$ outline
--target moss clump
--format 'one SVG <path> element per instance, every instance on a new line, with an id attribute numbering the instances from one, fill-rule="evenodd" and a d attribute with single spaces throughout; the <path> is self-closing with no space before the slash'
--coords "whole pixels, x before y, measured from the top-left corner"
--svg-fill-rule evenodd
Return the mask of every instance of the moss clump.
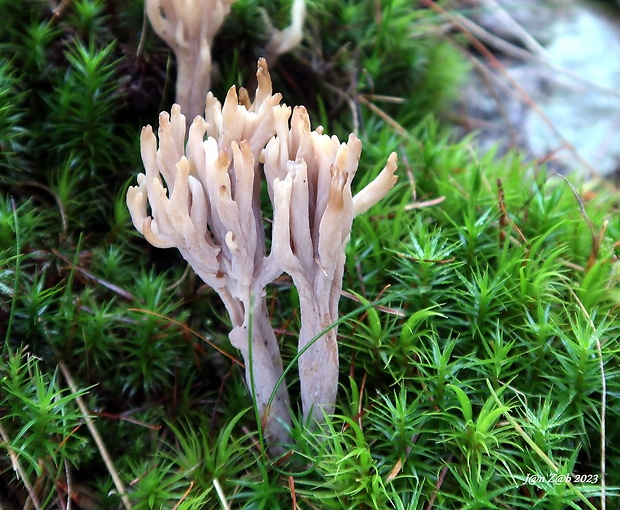
<path id="1" fill-rule="evenodd" d="M 148 31 L 141 46 L 142 2 L 83 0 L 65 3 L 61 17 L 52 17 L 47 1 L 1 2 L 4 23 L 0 24 L 0 275 L 0 476 L 2 508 L 24 508 L 34 497 L 41 508 L 61 508 L 69 498 L 75 508 L 118 508 L 122 503 L 111 473 L 117 472 L 133 508 L 289 508 L 295 501 L 300 508 L 600 508 L 604 489 L 610 505 L 620 485 L 618 378 L 618 265 L 620 230 L 619 193 L 605 185 L 551 175 L 513 155 L 476 157 L 469 140 L 455 142 L 427 116 L 449 95 L 459 73 L 442 64 L 456 55 L 440 38 L 432 14 L 400 2 L 308 2 L 307 40 L 271 70 L 288 104 L 305 102 L 314 120 L 344 134 L 356 127 L 364 146 L 357 187 L 380 170 L 369 166 L 397 149 L 403 163 L 400 183 L 389 199 L 356 220 L 349 248 L 340 328 L 341 382 L 337 411 L 325 430 L 312 432 L 294 421 L 295 450 L 276 462 L 262 449 L 237 357 L 225 339 L 230 328 L 213 292 L 198 283 L 174 252 L 151 249 L 133 232 L 124 201 L 127 183 L 139 170 L 138 132 L 171 102 L 172 63 L 165 47 Z M 242 79 L 244 61 L 252 69 L 260 35 L 245 33 L 256 9 L 264 9 L 278 28 L 286 25 L 289 2 L 255 4 L 239 1 L 215 51 L 221 90 Z M 298 303 L 288 280 L 280 279 L 268 302 L 288 366 L 296 351 Z M 109 451 L 112 463 L 105 461 L 85 423 L 77 398 L 83 401 Z M 249 41 L 237 47 L 235 68 L 225 47 L 231 32 Z M 549 482 L 552 471 L 584 475 L 571 484 Z M 73 375 L 81 393 L 72 393 L 60 365 Z M 380 103 L 374 95 L 404 98 L 400 104 Z"/>

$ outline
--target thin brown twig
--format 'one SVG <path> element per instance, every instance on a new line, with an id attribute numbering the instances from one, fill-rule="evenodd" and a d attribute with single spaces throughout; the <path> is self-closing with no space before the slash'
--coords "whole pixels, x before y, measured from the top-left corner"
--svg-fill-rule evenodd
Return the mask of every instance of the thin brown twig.
<path id="1" fill-rule="evenodd" d="M 91 415 L 82 397 L 77 392 L 77 388 L 68 369 L 61 360 L 58 365 L 72 394 L 75 396 L 77 404 L 84 419 L 88 429 L 110 474 L 117 491 L 126 510 L 130 510 L 132 507 L 131 503 L 127 495 L 125 487 L 115 467 L 111 457 L 95 425 Z"/>
<path id="2" fill-rule="evenodd" d="M 445 200 L 446 196 L 442 196 L 424 201 L 419 201 L 408 204 L 403 209 L 409 211 L 407 210 L 419 209 L 428 207 L 440 204 Z"/>
<path id="3" fill-rule="evenodd" d="M 547 57 L 544 48 L 542 53 L 530 49 L 530 51 L 517 46 L 489 32 L 479 25 L 465 17 L 456 13 L 452 13 L 463 25 L 467 29 L 480 40 L 486 43 L 505 54 L 523 61 L 532 62 L 540 66 L 549 70 L 549 77 L 556 80 L 559 75 L 564 75 L 587 86 L 601 91 L 609 95 L 620 97 L 620 91 L 603 86 L 568 69 L 554 63 Z"/>
<path id="4" fill-rule="evenodd" d="M 58 18 L 62 15 L 64 11 L 68 6 L 71 2 L 71 0 L 63 0 L 53 9 L 52 13 L 54 17 L 54 18 Z"/>
<path id="5" fill-rule="evenodd" d="M 360 124 L 359 117 L 356 104 L 353 98 L 348 94 L 344 91 L 337 87 L 327 82 L 323 85 L 327 88 L 341 97 L 347 104 L 351 112 L 353 129 L 353 133 L 357 135 L 359 134 L 359 130 Z"/>
<path id="6" fill-rule="evenodd" d="M 26 186 L 38 188 L 43 190 L 52 196 L 58 207 L 61 219 L 61 235 L 63 239 L 66 238 L 66 234 L 68 229 L 68 223 L 66 211 L 64 206 L 59 196 L 49 187 L 43 184 L 39 183 L 35 181 L 22 181 L 17 183 L 18 186 Z"/>
<path id="7" fill-rule="evenodd" d="M 66 510 L 72 510 L 72 498 L 73 494 L 71 472 L 69 462 L 65 459 L 64 463 L 66 482 L 66 493 L 67 499 L 66 506 Z"/>
<path id="8" fill-rule="evenodd" d="M 127 415 L 123 414 L 118 414 L 102 412 L 92 412 L 91 415 L 105 418 L 109 418 L 127 422 L 130 423 L 153 430 L 159 430 L 162 428 L 161 425 L 153 425 L 134 419 Z"/>
<path id="9" fill-rule="evenodd" d="M 138 46 L 136 52 L 136 57 L 140 57 L 143 50 L 146 37 L 147 23 L 147 5 L 145 0 L 143 10 L 143 14 L 142 27 Z"/>
<path id="10" fill-rule="evenodd" d="M 360 261 L 356 259 L 355 266 L 356 274 L 358 278 L 358 282 L 360 286 L 360 292 L 363 297 L 366 298 L 366 288 L 363 276 L 363 272 Z"/>
<path id="11" fill-rule="evenodd" d="M 390 116 L 367 99 L 362 95 L 358 95 L 357 98 L 360 102 L 366 106 L 372 111 L 388 123 L 399 135 L 408 140 L 411 140 L 412 138 L 408 131 L 395 120 Z"/>
<path id="12" fill-rule="evenodd" d="M 433 506 L 438 493 L 441 486 L 442 485 L 448 470 L 448 463 L 452 461 L 453 456 L 451 453 L 446 464 L 442 469 L 435 485 L 435 489 L 432 494 L 430 498 L 426 507 L 426 510 L 431 510 Z"/>
<path id="13" fill-rule="evenodd" d="M 191 482 L 188 488 L 181 498 L 175 505 L 172 509 L 173 510 L 177 510 L 181 504 L 189 494 L 191 491 L 195 483 L 196 482 L 192 481 Z"/>
<path id="14" fill-rule="evenodd" d="M 478 0 L 481 5 L 488 9 L 493 11 L 499 18 L 502 23 L 506 26 L 513 36 L 515 36 L 523 45 L 526 48 L 534 54 L 539 54 L 546 55 L 546 49 L 519 23 L 495 0 Z"/>
<path id="15" fill-rule="evenodd" d="M 232 362 L 239 365 L 240 367 L 244 368 L 244 364 L 236 358 L 194 330 L 188 326 L 170 317 L 149 310 L 136 308 L 129 308 L 128 311 L 139 312 L 157 317 L 165 320 L 180 327 L 187 332 L 199 338 L 221 354 L 228 358 Z"/>
<path id="16" fill-rule="evenodd" d="M 360 95 L 370 101 L 385 102 L 395 104 L 403 104 L 408 101 L 403 97 L 391 96 L 376 94 L 365 93 Z"/>
<path id="17" fill-rule="evenodd" d="M 116 285 L 98 277 L 89 271 L 77 265 L 72 267 L 72 262 L 55 249 L 52 249 L 52 253 L 65 262 L 73 269 L 89 280 L 102 285 L 104 287 L 112 291 L 122 297 L 130 301 L 134 301 L 135 299 L 132 294 Z"/>
<path id="18" fill-rule="evenodd" d="M 362 418 L 364 414 L 363 411 L 363 407 L 362 403 L 365 390 L 368 372 L 365 371 L 363 375 L 362 380 L 360 386 L 359 394 L 358 409 L 358 425 L 361 431 L 362 429 Z"/>
<path id="19" fill-rule="evenodd" d="M 398 309 L 388 307 L 381 305 L 376 304 L 372 306 L 374 308 L 388 314 L 404 317 L 408 315 Z M 358 303 L 362 303 L 360 299 L 355 295 L 347 291 L 341 291 L 341 295 Z M 367 314 L 362 316 L 363 319 Z"/>
<path id="20" fill-rule="evenodd" d="M 601 455 L 600 465 L 601 477 L 601 510 L 606 510 L 606 411 L 607 389 L 604 364 L 600 339 L 594 335 L 601 375 L 601 437 L 600 441 Z M 570 291 L 577 303 L 579 308 L 587 319 L 591 328 L 596 332 L 597 329 L 585 307 L 573 289 L 568 287 Z"/>
<path id="21" fill-rule="evenodd" d="M 21 465 L 18 457 L 13 450 L 10 444 L 8 436 L 4 428 L 0 423 L 0 438 L 5 444 L 13 469 L 21 480 L 25 487 L 30 499 L 37 510 L 41 510 L 41 506 L 24 470 Z"/>
<path id="22" fill-rule="evenodd" d="M 417 188 L 415 179 L 411 165 L 407 156 L 406 151 L 401 151 L 403 152 L 400 159 L 402 163 L 405 168 L 406 173 L 411 189 L 412 199 L 414 203 L 417 201 Z"/>
<path id="23" fill-rule="evenodd" d="M 506 208 L 505 199 L 505 195 L 502 182 L 500 178 L 497 179 L 498 195 L 498 202 L 500 210 L 500 243 L 504 243 L 503 242 L 505 238 L 505 233 L 503 230 L 503 228 L 509 225 L 516 230 L 521 240 L 525 244 L 529 244 L 523 233 L 509 215 Z"/>
<path id="24" fill-rule="evenodd" d="M 41 494 L 45 488 L 46 482 L 46 477 L 42 476 L 38 476 L 34 483 L 33 490 L 33 494 Z M 31 510 L 35 503 L 32 500 L 28 499 L 24 507 L 24 510 Z M 44 466 L 44 459 L 38 459 L 38 464 L 43 472 Z"/>
<path id="25" fill-rule="evenodd" d="M 292 510 L 297 510 L 298 508 L 296 495 L 294 477 L 289 475 L 288 480 L 289 492 L 290 492 L 292 504 Z"/>
<path id="26" fill-rule="evenodd" d="M 597 260 L 600 250 L 608 225 L 608 221 L 604 222 L 600 230 L 597 230 L 594 224 L 587 214 L 582 198 L 570 181 L 565 176 L 558 174 L 557 176 L 561 179 L 568 185 L 576 199 L 582 216 L 586 222 L 590 231 L 592 240 L 592 246 L 587 264 L 585 269 L 585 273 L 589 272 Z"/>
<path id="27" fill-rule="evenodd" d="M 403 463 L 401 458 L 400 456 L 392 469 L 391 469 L 386 478 L 386 484 L 390 482 L 395 478 L 397 477 L 400 472 L 401 472 Z"/>

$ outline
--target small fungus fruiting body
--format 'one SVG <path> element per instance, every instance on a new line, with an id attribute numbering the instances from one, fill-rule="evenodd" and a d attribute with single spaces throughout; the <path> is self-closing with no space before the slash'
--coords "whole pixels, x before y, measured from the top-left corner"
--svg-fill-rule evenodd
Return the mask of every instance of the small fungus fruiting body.
<path id="1" fill-rule="evenodd" d="M 176 103 L 180 105 L 185 115 L 191 120 L 194 116 L 203 114 L 205 98 L 210 88 L 212 62 L 211 51 L 213 41 L 225 18 L 229 14 L 233 0 L 146 0 L 145 9 L 152 27 L 159 37 L 165 41 L 175 54 L 177 65 Z"/>
<path id="2" fill-rule="evenodd" d="M 146 0 L 145 9 L 152 28 L 159 37 L 166 42 L 175 54 L 177 66 L 176 102 L 190 123 L 194 117 L 205 113 L 205 98 L 210 89 L 212 66 L 211 50 L 214 39 L 228 15 L 235 0 Z M 272 28 L 267 16 L 256 20 L 256 24 L 267 24 L 270 29 L 270 38 L 263 52 L 271 64 L 282 54 L 289 51 L 301 42 L 306 9 L 304 0 L 294 0 L 291 7 L 291 24 L 282 30 Z"/>
<path id="3" fill-rule="evenodd" d="M 272 251 L 283 270 L 291 276 L 298 291 L 301 313 L 301 328 L 298 344 L 298 350 L 306 349 L 299 359 L 299 373 L 304 416 L 321 422 L 324 413 L 333 413 L 338 385 L 338 364 L 337 327 L 338 309 L 345 263 L 345 249 L 349 239 L 353 219 L 356 213 L 365 211 L 386 195 L 396 182 L 396 154 L 391 154 L 387 165 L 375 180 L 353 198 L 351 184 L 357 170 L 362 147 L 361 141 L 351 134 L 346 144 L 323 133 L 322 127 L 312 132 L 308 115 L 305 107 L 297 107 L 293 112 L 289 128 L 287 115 L 276 115 L 276 136 L 269 141 L 265 150 L 265 170 L 274 204 L 274 217 Z"/>

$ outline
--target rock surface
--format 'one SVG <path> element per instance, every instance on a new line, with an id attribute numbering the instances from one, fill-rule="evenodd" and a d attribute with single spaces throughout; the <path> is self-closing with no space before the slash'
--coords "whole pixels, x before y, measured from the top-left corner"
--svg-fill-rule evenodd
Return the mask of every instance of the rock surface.
<path id="1" fill-rule="evenodd" d="M 611 6 L 584 0 L 543 1 L 495 0 L 478 0 L 476 14 L 468 17 L 494 37 L 513 45 L 502 49 L 494 48 L 489 35 L 485 42 L 502 65 L 499 69 L 481 57 L 477 57 L 481 65 L 472 72 L 472 79 L 463 94 L 461 107 L 467 114 L 468 128 L 480 132 L 479 144 L 483 150 L 498 142 L 503 150 L 510 146 L 519 147 L 534 158 L 547 161 L 555 168 L 562 170 L 579 170 L 587 175 L 598 174 L 611 177 L 620 173 L 620 52 L 620 14 Z M 528 40 L 525 32 L 531 35 L 534 40 Z M 481 40 L 486 34 L 477 34 Z"/>

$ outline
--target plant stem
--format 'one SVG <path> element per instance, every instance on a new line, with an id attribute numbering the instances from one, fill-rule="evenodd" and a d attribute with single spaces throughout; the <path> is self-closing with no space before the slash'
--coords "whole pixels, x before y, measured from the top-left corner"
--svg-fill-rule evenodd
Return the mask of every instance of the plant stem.
<path id="1" fill-rule="evenodd" d="M 130 510 L 132 505 L 127 495 L 124 484 L 114 466 L 114 464 L 105 444 L 94 423 L 94 421 L 83 399 L 77 393 L 77 387 L 74 382 L 73 379 L 66 366 L 62 361 L 58 365 L 63 375 L 72 394 L 75 395 L 76 402 L 84 418 L 87 427 L 92 436 L 104 462 L 111 476 L 117 491 L 126 510 Z"/>

